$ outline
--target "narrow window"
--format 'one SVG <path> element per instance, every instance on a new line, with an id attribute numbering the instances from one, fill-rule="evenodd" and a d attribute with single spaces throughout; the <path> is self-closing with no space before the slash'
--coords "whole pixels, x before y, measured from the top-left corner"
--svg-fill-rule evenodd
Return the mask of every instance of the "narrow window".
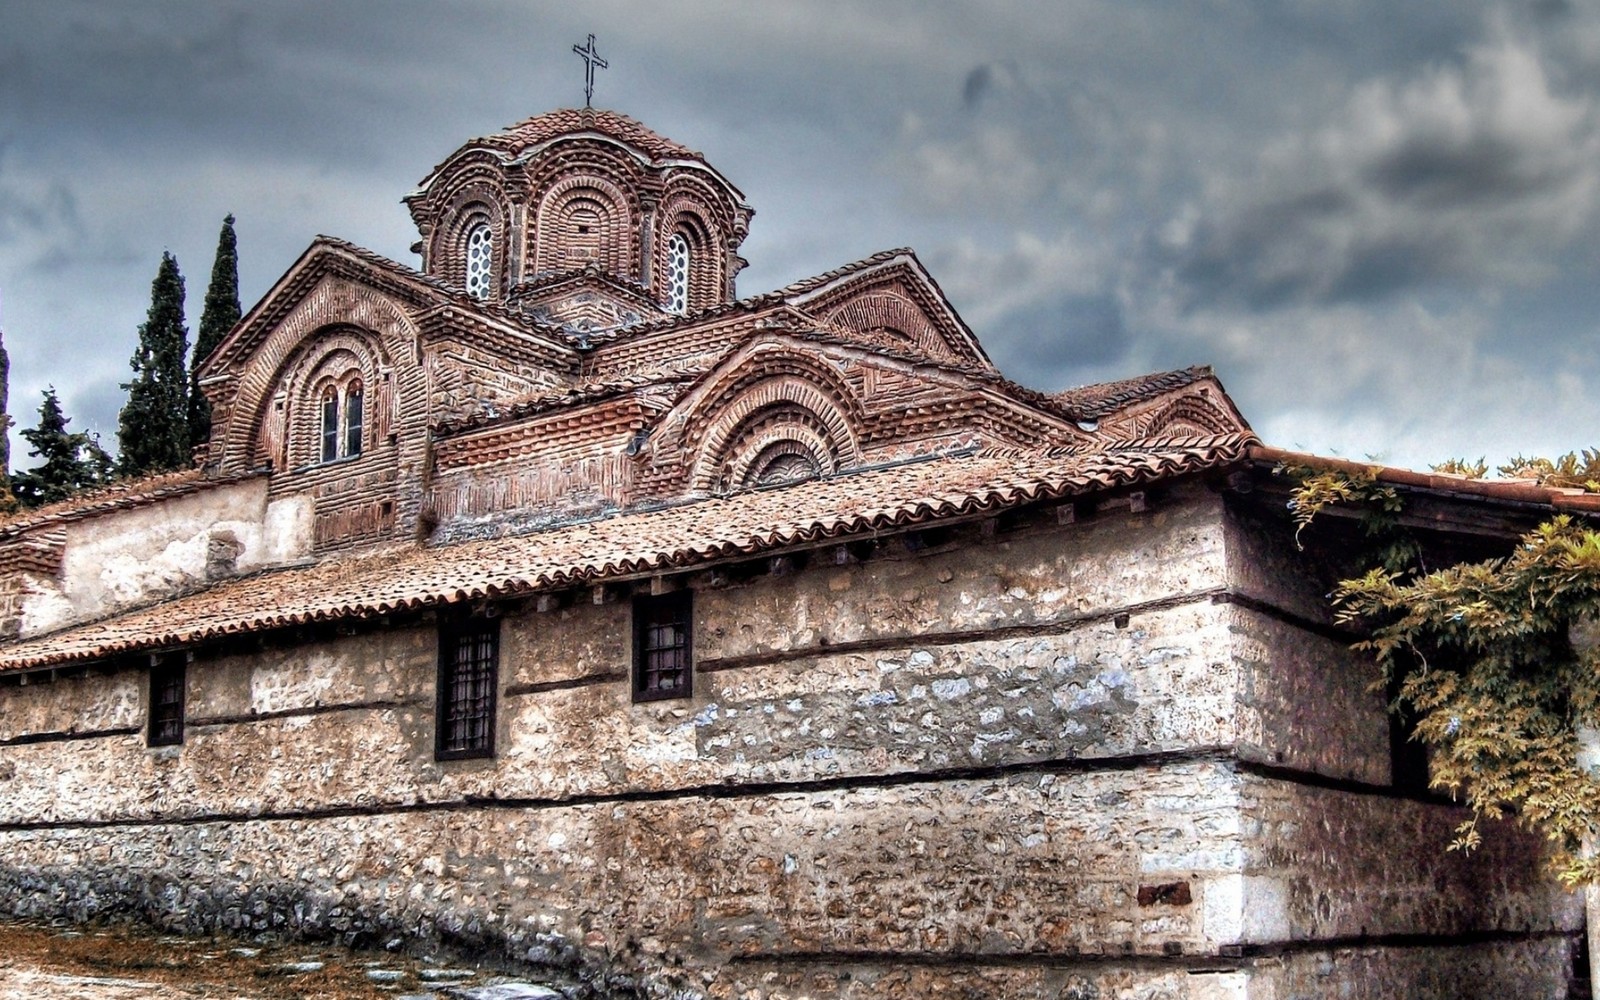
<path id="1" fill-rule="evenodd" d="M 150 671 L 149 722 L 147 741 L 150 746 L 179 745 L 184 740 L 184 703 L 186 671 L 186 656 L 182 654 L 169 654 L 153 658 Z"/>
<path id="2" fill-rule="evenodd" d="M 633 608 L 634 624 L 634 658 L 633 681 L 634 701 L 690 697 L 692 678 L 691 591 L 679 591 L 669 595 L 636 597 Z"/>
<path id="3" fill-rule="evenodd" d="M 493 756 L 499 627 L 498 619 L 474 619 L 441 629 L 438 683 L 438 704 L 436 728 L 436 758 L 441 760 Z"/>
<path id="4" fill-rule="evenodd" d="M 480 222 L 470 230 L 466 244 L 466 259 L 465 282 L 467 292 L 475 298 L 484 299 L 489 296 L 492 270 L 491 228 L 486 222 Z"/>
<path id="5" fill-rule="evenodd" d="M 345 456 L 355 456 L 361 454 L 362 448 L 363 416 L 363 388 L 360 380 L 352 381 L 346 392 L 345 403 L 346 415 Z"/>
<path id="6" fill-rule="evenodd" d="M 339 436 L 339 401 L 337 388 L 330 386 L 324 391 L 322 403 L 321 461 L 326 462 L 334 461 L 338 456 Z"/>
<path id="7" fill-rule="evenodd" d="M 670 237 L 667 248 L 666 305 L 668 311 L 682 316 L 688 312 L 689 284 L 691 257 L 688 241 L 682 233 L 675 233 Z"/>

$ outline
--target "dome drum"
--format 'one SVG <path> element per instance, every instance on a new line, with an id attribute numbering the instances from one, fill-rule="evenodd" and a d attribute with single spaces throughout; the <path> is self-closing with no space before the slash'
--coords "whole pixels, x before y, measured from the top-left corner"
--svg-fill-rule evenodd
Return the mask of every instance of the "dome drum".
<path id="1" fill-rule="evenodd" d="M 504 300 L 509 290 L 552 276 L 594 268 L 607 277 L 647 290 L 663 314 L 689 314 L 733 300 L 734 276 L 744 262 L 737 254 L 753 212 L 741 193 L 698 155 L 617 113 L 587 109 L 544 114 L 468 144 L 434 170 L 407 202 L 423 238 L 423 271 L 483 300 Z"/>

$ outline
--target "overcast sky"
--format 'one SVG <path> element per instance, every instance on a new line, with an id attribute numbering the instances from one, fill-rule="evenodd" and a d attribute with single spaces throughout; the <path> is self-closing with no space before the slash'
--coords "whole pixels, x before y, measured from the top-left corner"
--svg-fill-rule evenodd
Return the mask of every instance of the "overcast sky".
<path id="1" fill-rule="evenodd" d="M 1044 390 L 1198 363 L 1211 364 L 1260 436 L 1274 445 L 1417 466 L 1448 457 L 1564 451 L 1600 443 L 1600 12 L 1592 1 L 1168 0 L 912 2 L 908 0 L 374 2 L 4 0 L 0 7 L 0 319 L 11 358 L 11 413 L 31 426 L 43 386 L 55 383 L 74 422 L 114 443 L 121 388 L 162 250 L 172 250 L 187 278 L 193 332 L 223 215 L 237 214 L 243 300 L 247 310 L 319 232 L 342 237 L 409 264 L 415 232 L 399 198 L 464 141 L 544 110 L 582 104 L 582 62 L 570 49 L 592 32 L 611 69 L 599 72 L 595 100 L 704 153 L 756 206 L 739 293 L 754 294 L 890 247 L 913 246 L 1007 375 Z"/>

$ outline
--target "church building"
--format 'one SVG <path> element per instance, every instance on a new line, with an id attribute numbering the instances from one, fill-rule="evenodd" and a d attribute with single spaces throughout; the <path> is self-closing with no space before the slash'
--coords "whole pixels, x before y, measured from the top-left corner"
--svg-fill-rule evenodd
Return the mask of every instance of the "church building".
<path id="1" fill-rule="evenodd" d="M 1189 368 L 1046 395 L 1004 376 L 912 251 L 896 248 L 754 296 L 735 290 L 754 207 L 704 156 L 612 110 L 543 113 L 462 145 L 403 198 L 419 231 L 417 268 L 319 236 L 203 364 L 213 432 L 194 469 L 122 485 L 0 522 L 0 913 L 37 918 L 135 918 L 182 930 L 449 946 L 563 971 L 608 996 L 1277 1000 L 1301 997 L 1566 997 L 1581 952 L 1582 904 L 1548 877 L 1535 836 L 1498 828 L 1474 855 L 1444 851 L 1465 810 L 1438 796 L 1327 606 L 1329 566 L 1296 546 L 1275 467 L 1296 457 L 1262 446 L 1209 368 Z M 1563 492 L 1382 470 L 1423 509 L 1428 537 L 1456 552 L 1488 551 L 1573 499 Z"/>

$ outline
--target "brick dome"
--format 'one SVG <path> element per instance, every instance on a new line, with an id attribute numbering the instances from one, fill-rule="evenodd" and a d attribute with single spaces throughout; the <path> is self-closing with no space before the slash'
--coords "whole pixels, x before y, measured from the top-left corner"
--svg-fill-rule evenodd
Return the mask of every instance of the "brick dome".
<path id="1" fill-rule="evenodd" d="M 734 276 L 744 263 L 737 253 L 754 212 L 741 192 L 695 151 L 614 110 L 562 109 L 538 115 L 466 143 L 432 171 L 406 200 L 423 239 L 415 247 L 423 256 L 423 270 L 484 300 L 514 302 L 561 275 L 583 271 L 641 291 L 664 314 L 686 314 L 723 304 L 734 298 Z"/>

